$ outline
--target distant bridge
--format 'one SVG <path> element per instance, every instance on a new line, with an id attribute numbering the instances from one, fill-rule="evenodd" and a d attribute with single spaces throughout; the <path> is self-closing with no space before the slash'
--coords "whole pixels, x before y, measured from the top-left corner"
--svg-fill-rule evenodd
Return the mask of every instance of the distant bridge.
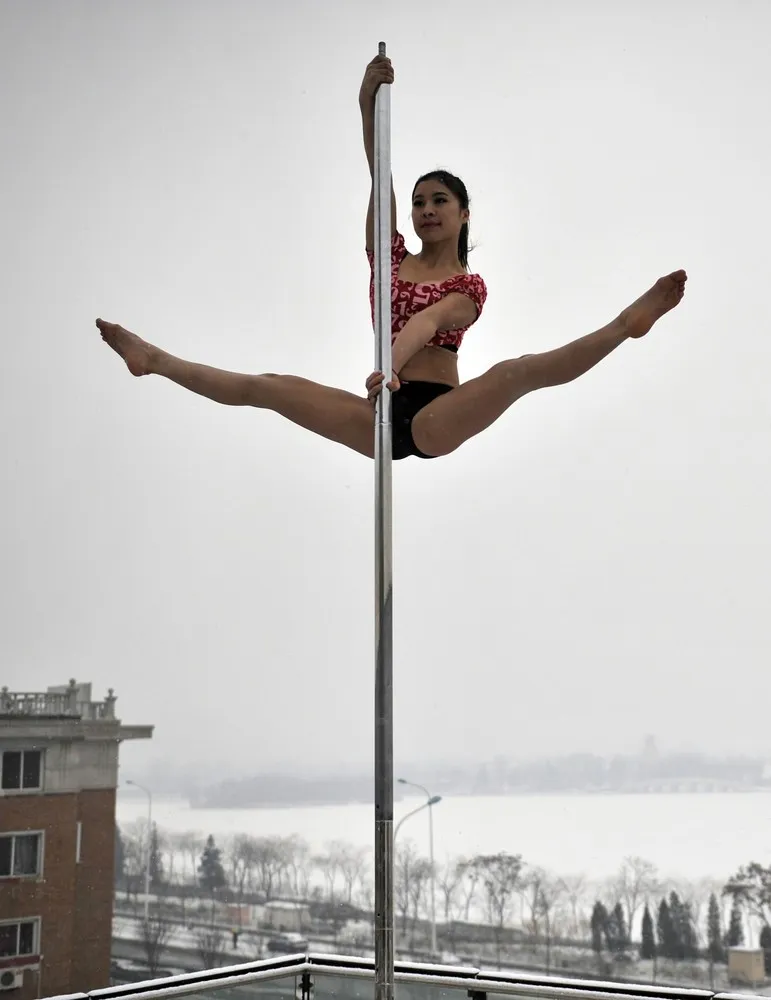
<path id="1" fill-rule="evenodd" d="M 648 779 L 626 784 L 619 791 L 637 793 L 664 794 L 703 793 L 730 793 L 771 792 L 771 787 L 733 780 L 701 777 L 666 778 Z"/>

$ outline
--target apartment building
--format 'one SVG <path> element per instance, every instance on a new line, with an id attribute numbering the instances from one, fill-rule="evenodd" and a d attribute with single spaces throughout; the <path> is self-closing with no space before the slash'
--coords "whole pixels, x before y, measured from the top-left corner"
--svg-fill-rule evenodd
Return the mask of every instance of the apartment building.
<path id="1" fill-rule="evenodd" d="M 128 739 L 150 739 L 154 727 L 123 725 L 115 716 L 116 697 L 111 689 L 104 701 L 92 701 L 90 685 L 71 681 L 66 687 L 53 687 L 42 693 L 15 693 L 0 689 L 0 1000 L 26 1000 L 93 989 L 109 985 L 115 854 L 115 808 L 120 743 Z"/>

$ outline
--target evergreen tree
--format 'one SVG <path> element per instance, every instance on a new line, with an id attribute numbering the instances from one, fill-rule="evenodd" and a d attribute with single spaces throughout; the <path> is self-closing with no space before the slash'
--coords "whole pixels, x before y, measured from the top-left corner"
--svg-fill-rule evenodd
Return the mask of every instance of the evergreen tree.
<path id="1" fill-rule="evenodd" d="M 724 963 L 726 960 L 726 955 L 723 943 L 720 909 L 716 895 L 712 893 L 709 900 L 708 917 L 708 926 L 707 930 L 708 938 L 708 954 L 712 962 L 717 963 Z"/>
<path id="2" fill-rule="evenodd" d="M 114 868 L 115 870 L 115 884 L 118 885 L 122 884 L 125 874 L 125 847 L 121 831 L 120 826 L 116 823 L 115 832 Z"/>
<path id="3" fill-rule="evenodd" d="M 738 901 L 734 899 L 731 912 L 728 932 L 726 936 L 726 943 L 728 947 L 741 947 L 744 943 L 744 934 L 741 910 Z"/>
<path id="4" fill-rule="evenodd" d="M 216 847 L 213 836 L 209 835 L 202 853 L 198 869 L 200 885 L 210 893 L 226 886 L 226 879 L 221 860 L 221 851 Z"/>
<path id="5" fill-rule="evenodd" d="M 608 917 L 606 923 L 606 936 L 609 950 L 617 954 L 621 953 L 626 949 L 628 939 L 625 916 L 622 904 L 618 902 Z"/>
<path id="6" fill-rule="evenodd" d="M 152 890 L 157 890 L 162 886 L 164 879 L 163 863 L 160 848 L 160 841 L 157 824 L 153 823 L 150 836 L 149 851 L 149 866 L 150 882 Z"/>
<path id="7" fill-rule="evenodd" d="M 682 903 L 677 892 L 673 890 L 670 894 L 669 901 L 669 906 L 671 935 L 669 952 L 666 957 L 681 960 L 685 958 L 685 945 L 682 934 L 685 917 Z"/>
<path id="8" fill-rule="evenodd" d="M 759 937 L 759 946 L 764 952 L 764 962 L 766 975 L 771 974 L 771 926 L 764 924 Z"/>
<path id="9" fill-rule="evenodd" d="M 646 903 L 642 919 L 641 938 L 640 957 L 647 960 L 654 959 L 656 955 L 656 945 L 653 922 L 648 904 Z"/>
<path id="10" fill-rule="evenodd" d="M 600 955 L 603 949 L 603 943 L 606 935 L 609 917 L 607 910 L 603 903 L 597 899 L 594 906 L 591 917 L 591 927 L 592 947 L 596 954 Z"/>
<path id="11" fill-rule="evenodd" d="M 659 907 L 657 919 L 658 947 L 658 954 L 668 958 L 674 958 L 676 949 L 676 936 L 674 932 L 672 917 L 669 905 L 666 898 L 662 898 Z"/>

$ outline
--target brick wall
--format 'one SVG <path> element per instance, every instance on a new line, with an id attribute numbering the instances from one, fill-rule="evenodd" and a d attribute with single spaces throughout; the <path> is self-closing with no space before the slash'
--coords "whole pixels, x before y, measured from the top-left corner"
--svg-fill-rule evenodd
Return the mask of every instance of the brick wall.
<path id="1" fill-rule="evenodd" d="M 72 962 L 72 990 L 85 991 L 102 988 L 109 985 L 114 888 L 115 834 L 115 789 L 81 791 L 78 796 L 79 818 L 82 824 L 81 849 L 81 861 L 77 868 L 75 888 L 75 917 L 73 935 L 75 946 Z"/>
<path id="2" fill-rule="evenodd" d="M 25 973 L 24 989 L 13 993 L 13 1000 L 31 1000 L 35 997 L 69 993 L 108 986 L 109 977 L 114 851 L 115 790 L 111 789 L 56 795 L 5 796 L 0 799 L 0 832 L 35 830 L 45 831 L 42 878 L 0 879 L 0 920 L 41 917 L 40 953 L 42 961 L 39 973 L 29 970 Z M 81 862 L 76 864 L 77 822 L 82 821 Z M 0 966 L 13 963 L 0 959 Z"/>

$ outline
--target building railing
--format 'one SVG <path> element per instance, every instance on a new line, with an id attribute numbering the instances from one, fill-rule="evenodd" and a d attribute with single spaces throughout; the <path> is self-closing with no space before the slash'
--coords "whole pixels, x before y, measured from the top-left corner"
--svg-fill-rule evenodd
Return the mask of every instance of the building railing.
<path id="1" fill-rule="evenodd" d="M 104 701 L 79 701 L 77 683 L 72 679 L 65 692 L 11 692 L 6 685 L 0 689 L 0 716 L 64 717 L 85 719 L 89 721 L 115 720 L 115 697 L 112 689 L 108 689 L 108 694 Z"/>
<path id="2" fill-rule="evenodd" d="M 246 1000 L 251 997 L 274 1000 L 371 1000 L 374 992 L 374 962 L 368 959 L 316 954 L 297 954 L 286 958 L 272 959 L 196 973 L 68 995 L 67 1000 L 121 1000 L 187 996 L 204 1000 Z M 542 1000 L 651 1000 L 751 1000 L 755 994 L 715 993 L 709 990 L 663 987 L 499 973 L 471 968 L 396 962 L 395 971 L 395 1000 L 501 1000 L 505 997 L 530 998 Z"/>

